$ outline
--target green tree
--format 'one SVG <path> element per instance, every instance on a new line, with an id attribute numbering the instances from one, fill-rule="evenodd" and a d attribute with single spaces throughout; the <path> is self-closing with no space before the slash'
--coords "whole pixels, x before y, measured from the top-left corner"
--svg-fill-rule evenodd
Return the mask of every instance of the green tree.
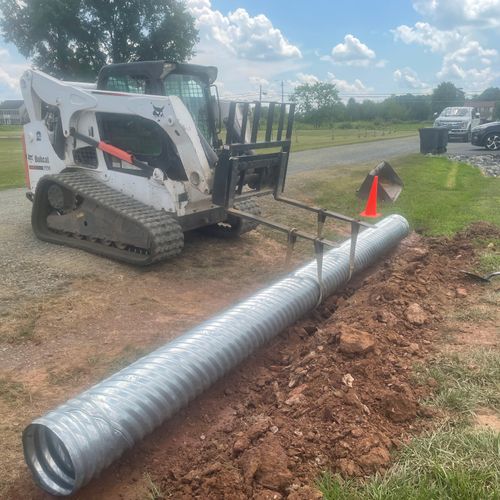
<path id="1" fill-rule="evenodd" d="M 340 101 L 337 88 L 333 83 L 317 81 L 313 84 L 307 83 L 297 86 L 294 90 L 291 100 L 297 104 L 298 111 L 306 122 L 311 122 L 317 127 L 325 123 L 332 123 L 335 116 L 335 111 L 340 111 L 338 105 Z"/>
<path id="2" fill-rule="evenodd" d="M 475 100 L 490 101 L 500 101 L 500 88 L 496 87 L 490 87 L 483 91 L 480 95 L 475 98 Z"/>
<path id="3" fill-rule="evenodd" d="M 432 111 L 439 114 L 445 107 L 463 106 L 465 101 L 465 95 L 463 91 L 450 82 L 442 82 L 433 91 L 431 98 Z"/>
<path id="4" fill-rule="evenodd" d="M 14 43 L 22 55 L 31 59 L 35 67 L 57 77 L 69 79 L 93 79 L 104 64 L 145 60 L 158 60 L 183 61 L 193 55 L 193 47 L 198 39 L 193 17 L 187 12 L 183 3 L 177 0 L 26 0 L 19 2 L 12 0 L 0 0 L 0 11 L 3 15 L 0 21 L 0 33 L 5 41 Z"/>
<path id="5" fill-rule="evenodd" d="M 493 119 L 495 120 L 499 120 L 500 122 L 500 101 L 496 101 L 493 113 Z"/>

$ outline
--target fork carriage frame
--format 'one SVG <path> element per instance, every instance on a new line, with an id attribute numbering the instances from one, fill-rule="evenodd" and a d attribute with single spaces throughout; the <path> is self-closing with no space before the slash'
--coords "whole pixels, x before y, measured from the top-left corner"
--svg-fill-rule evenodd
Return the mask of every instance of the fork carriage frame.
<path id="1" fill-rule="evenodd" d="M 334 247 L 338 245 L 323 236 L 324 224 L 328 218 L 339 220 L 351 224 L 351 237 L 349 279 L 353 275 L 356 241 L 361 227 L 374 227 L 373 225 L 352 217 L 318 207 L 308 205 L 282 195 L 284 190 L 290 151 L 294 118 L 295 104 L 268 102 L 264 141 L 257 141 L 262 111 L 262 102 L 253 103 L 245 102 L 232 102 L 229 109 L 226 139 L 219 156 L 219 160 L 214 178 L 213 203 L 224 207 L 227 213 L 245 219 L 255 221 L 287 235 L 287 261 L 289 261 L 297 238 L 313 241 L 318 268 L 318 281 L 322 281 L 322 265 L 324 246 Z M 276 201 L 291 205 L 317 214 L 317 231 L 316 235 L 258 216 L 234 208 L 234 203 L 241 199 L 271 194 Z M 280 151 L 259 154 L 255 151 L 274 148 Z M 239 106 L 241 113 L 241 124 L 237 125 L 237 112 Z M 274 134 L 273 126 L 278 109 L 277 130 Z M 250 125 L 250 142 L 244 142 L 248 135 Z M 244 191 L 244 186 L 250 187 Z"/>

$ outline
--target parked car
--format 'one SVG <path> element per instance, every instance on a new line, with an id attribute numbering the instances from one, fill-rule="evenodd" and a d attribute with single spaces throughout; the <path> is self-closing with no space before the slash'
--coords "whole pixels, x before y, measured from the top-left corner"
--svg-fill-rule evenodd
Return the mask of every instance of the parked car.
<path id="1" fill-rule="evenodd" d="M 471 143 L 474 145 L 481 146 L 491 151 L 500 151 L 500 121 L 483 124 L 473 128 L 472 132 Z"/>
<path id="2" fill-rule="evenodd" d="M 466 142 L 471 141 L 471 130 L 480 124 L 480 115 L 477 111 L 477 108 L 469 107 L 446 107 L 436 119 L 433 126 L 448 129 L 448 135 L 449 139 L 459 138 Z"/>

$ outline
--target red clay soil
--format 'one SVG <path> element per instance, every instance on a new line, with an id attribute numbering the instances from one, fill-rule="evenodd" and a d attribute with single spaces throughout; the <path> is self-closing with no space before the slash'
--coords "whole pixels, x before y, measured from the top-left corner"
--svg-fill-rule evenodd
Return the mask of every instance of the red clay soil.
<path id="1" fill-rule="evenodd" d="M 417 402 L 432 391 L 432 379 L 419 385 L 412 377 L 412 366 L 430 356 L 439 337 L 443 311 L 478 285 L 465 281 L 456 270 L 471 267 L 475 251 L 464 234 L 453 240 L 423 238 L 413 234 L 385 261 L 352 283 L 348 289 L 331 297 L 310 316 L 284 332 L 270 345 L 262 349 L 133 450 L 81 492 L 80 498 L 136 498 L 134 486 L 146 471 L 158 489 L 155 498 L 192 499 L 308 499 L 320 496 L 313 486 L 321 471 L 330 470 L 348 476 L 365 476 L 389 467 L 392 452 L 416 433 L 432 425 L 432 412 Z"/>

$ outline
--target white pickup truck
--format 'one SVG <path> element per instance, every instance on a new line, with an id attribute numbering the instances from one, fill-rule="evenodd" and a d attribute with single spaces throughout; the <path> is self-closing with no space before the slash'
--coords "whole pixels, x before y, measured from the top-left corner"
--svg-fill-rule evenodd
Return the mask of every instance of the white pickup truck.
<path id="1" fill-rule="evenodd" d="M 446 107 L 435 120 L 434 127 L 448 128 L 448 137 L 451 139 L 460 138 L 466 142 L 470 142 L 471 138 L 471 129 L 480 124 L 480 115 L 475 107 Z"/>

